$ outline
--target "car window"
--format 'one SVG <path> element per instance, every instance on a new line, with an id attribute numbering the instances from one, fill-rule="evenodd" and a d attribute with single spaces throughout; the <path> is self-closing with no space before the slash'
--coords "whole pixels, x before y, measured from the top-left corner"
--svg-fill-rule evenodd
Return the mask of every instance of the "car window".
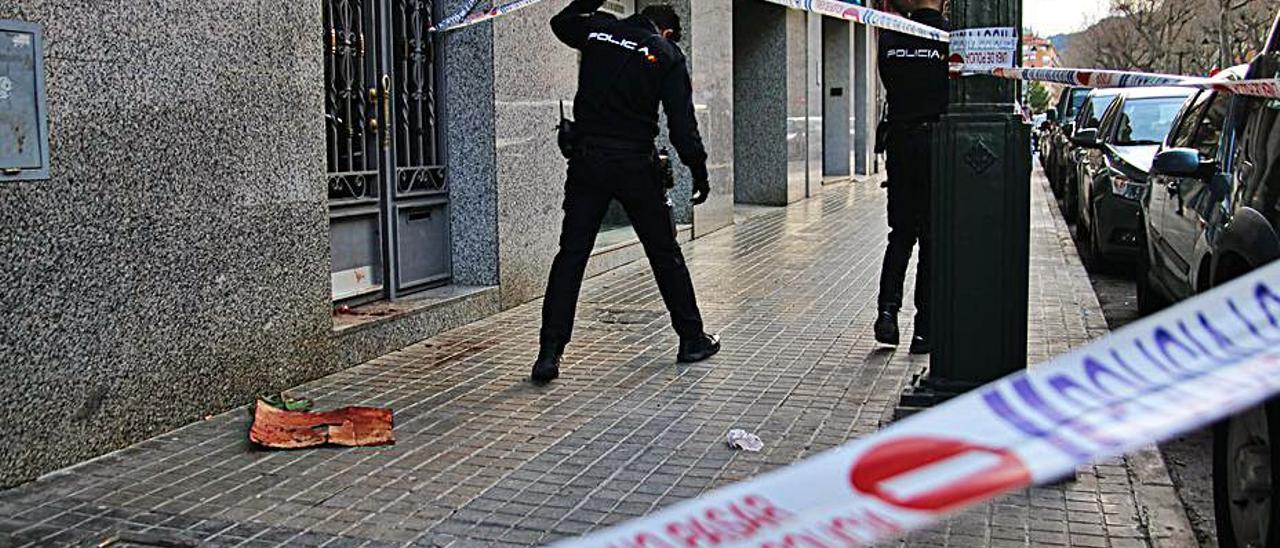
<path id="1" fill-rule="evenodd" d="M 1207 159 L 1212 159 L 1217 157 L 1218 148 L 1221 141 L 1223 126 L 1231 97 L 1227 94 L 1215 94 L 1199 124 L 1192 147 L 1200 151 L 1201 157 Z"/>
<path id="2" fill-rule="evenodd" d="M 1240 101 L 1236 114 L 1243 123 L 1237 124 L 1237 144 L 1232 168 L 1243 205 L 1248 205 L 1270 217 L 1275 223 L 1280 217 L 1280 102 L 1260 98 Z"/>
<path id="3" fill-rule="evenodd" d="M 1089 99 L 1088 104 L 1081 113 L 1080 123 L 1082 128 L 1098 128 L 1101 122 L 1100 117 L 1105 113 L 1107 108 L 1117 97 L 1113 95 L 1107 96 L 1094 96 Z"/>
<path id="4" fill-rule="evenodd" d="M 1185 100 L 1181 97 L 1153 97 L 1130 99 L 1124 102 L 1122 108 L 1112 109 L 1119 112 L 1115 117 L 1114 144 L 1119 146 L 1146 145 L 1155 145 L 1163 142 Z"/>
<path id="5" fill-rule="evenodd" d="M 1089 94 L 1090 90 L 1086 88 L 1082 88 L 1080 89 L 1075 89 L 1071 91 L 1071 97 L 1068 114 L 1070 116 L 1074 116 L 1083 105 Z"/>
<path id="6" fill-rule="evenodd" d="M 1180 120 L 1176 131 L 1169 140 L 1170 148 L 1191 148 L 1199 122 L 1209 101 L 1215 93 L 1209 92 L 1201 92 L 1186 109 Z"/>
<path id="7" fill-rule="evenodd" d="M 1118 117 L 1119 107 L 1124 101 L 1117 99 L 1111 104 L 1102 116 L 1099 126 L 1099 138 L 1113 135 L 1116 125 L 1116 120 Z"/>

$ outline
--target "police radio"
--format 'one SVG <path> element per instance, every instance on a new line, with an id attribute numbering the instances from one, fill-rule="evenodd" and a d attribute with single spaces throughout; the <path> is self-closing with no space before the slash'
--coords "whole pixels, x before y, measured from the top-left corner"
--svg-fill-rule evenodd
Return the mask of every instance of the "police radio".
<path id="1" fill-rule="evenodd" d="M 557 126 L 558 145 L 563 155 L 566 159 L 571 159 L 575 154 L 577 147 L 577 137 L 575 129 L 574 121 L 570 120 L 565 116 L 564 101 L 560 101 L 560 120 Z"/>

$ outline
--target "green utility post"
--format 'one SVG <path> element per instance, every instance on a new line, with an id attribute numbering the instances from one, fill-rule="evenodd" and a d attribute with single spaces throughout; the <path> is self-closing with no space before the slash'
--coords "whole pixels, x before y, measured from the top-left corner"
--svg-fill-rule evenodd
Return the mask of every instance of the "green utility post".
<path id="1" fill-rule="evenodd" d="M 934 131 L 932 215 L 933 247 L 933 349 L 929 372 L 904 393 L 898 416 L 906 415 L 1021 369 L 1027 366 L 1030 181 L 1030 129 L 1016 109 L 1017 82 L 982 76 L 973 76 L 953 81 L 950 111 Z M 1021 0 L 951 0 L 950 18 L 954 28 L 1010 27 L 1021 30 Z"/>
<path id="2" fill-rule="evenodd" d="M 1025 368 L 1027 359 L 1031 149 L 1029 128 L 1016 108 L 1017 82 L 982 76 L 958 79 L 952 87 L 952 106 L 934 134 L 933 247 L 934 280 L 933 315 L 935 339 L 930 378 L 965 385 L 980 385 Z M 951 11 L 953 28 L 1011 27 L 1021 32 L 1021 0 L 953 0 Z"/>

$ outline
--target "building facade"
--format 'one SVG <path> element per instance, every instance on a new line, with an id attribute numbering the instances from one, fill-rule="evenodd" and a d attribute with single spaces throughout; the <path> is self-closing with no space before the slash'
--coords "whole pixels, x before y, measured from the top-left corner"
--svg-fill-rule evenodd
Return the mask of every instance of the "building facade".
<path id="1" fill-rule="evenodd" d="M 541 296 L 558 237 L 565 166 L 553 140 L 561 102 L 572 106 L 578 57 L 553 39 L 546 22 L 566 1 L 550 0 L 495 21 L 439 36 L 426 32 L 431 22 L 472 2 L 464 0 L 382 0 L 95 2 L 0 0 L 0 19 L 37 23 L 43 27 L 50 174 L 42 180 L 0 181 L 0 368 L 0 484 L 12 485 L 327 374 Z M 736 204 L 785 205 L 820 193 L 824 184 L 877 170 L 871 147 L 880 94 L 874 66 L 874 30 L 755 0 L 670 0 L 684 16 L 699 121 L 710 155 L 712 199 L 694 210 L 686 201 L 692 183 L 682 170 L 674 195 L 682 239 L 700 238 L 733 224 Z M 644 257 L 623 217 L 613 216 L 602 230 L 589 270 L 590 276 Z M 608 0 L 608 8 L 625 15 L 653 0 Z"/>
<path id="2" fill-rule="evenodd" d="M 1024 33 L 1022 40 L 1023 56 L 1023 66 L 1029 68 L 1052 68 L 1061 66 L 1060 58 L 1053 43 L 1049 40 L 1030 33 Z"/>

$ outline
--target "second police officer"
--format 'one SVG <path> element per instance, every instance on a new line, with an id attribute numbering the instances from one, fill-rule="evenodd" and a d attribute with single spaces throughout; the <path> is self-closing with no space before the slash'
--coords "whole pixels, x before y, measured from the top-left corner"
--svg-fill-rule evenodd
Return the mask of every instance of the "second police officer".
<path id="1" fill-rule="evenodd" d="M 947 110 L 949 98 L 948 47 L 945 43 L 886 30 L 881 34 L 879 53 L 879 73 L 887 94 L 887 123 L 881 128 L 886 154 L 889 238 L 881 274 L 878 304 L 878 316 L 874 326 L 876 340 L 883 344 L 898 346 L 900 337 L 897 317 L 902 304 L 906 273 L 916 242 L 919 246 L 915 291 L 916 315 L 910 353 L 925 354 L 930 352 L 931 237 L 930 233 L 931 145 L 933 126 Z M 889 0 L 895 11 L 919 23 L 943 30 L 950 30 L 950 25 L 942 14 L 943 0 Z"/>
<path id="2" fill-rule="evenodd" d="M 561 136 L 569 161 L 559 251 L 553 263 L 544 302 L 539 355 L 531 371 L 534 383 L 547 383 L 558 377 L 561 357 L 571 338 L 574 315 L 584 273 L 600 224 L 613 199 L 622 204 L 646 253 L 671 320 L 680 339 L 677 362 L 703 361 L 720 351 L 719 338 L 705 333 L 690 275 L 675 234 L 665 174 L 653 142 L 659 133 L 659 105 L 666 111 L 672 144 L 693 175 L 693 204 L 703 204 L 709 193 L 707 158 L 695 118 L 691 81 L 685 56 L 676 44 L 681 38 L 680 19 L 670 5 L 651 6 L 636 15 L 620 20 L 599 11 L 605 0 L 574 0 L 551 20 L 552 31 L 560 41 L 581 52 L 578 87 L 574 108 L 575 119 L 572 137 Z"/>

